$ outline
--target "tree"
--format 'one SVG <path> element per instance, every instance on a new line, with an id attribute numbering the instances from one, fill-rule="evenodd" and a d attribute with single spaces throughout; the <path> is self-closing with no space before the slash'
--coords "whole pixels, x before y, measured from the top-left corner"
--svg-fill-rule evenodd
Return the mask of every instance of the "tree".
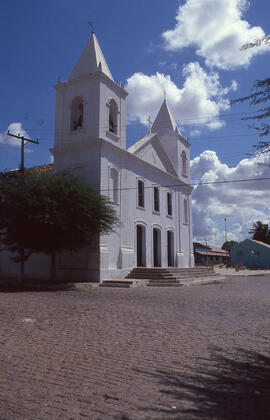
<path id="1" fill-rule="evenodd" d="M 252 234 L 252 239 L 255 240 L 260 241 L 265 243 L 270 244 L 270 232 L 268 228 L 268 224 L 264 224 L 260 221 L 256 221 L 255 224 L 254 222 L 248 233 L 251 234 Z"/>
<path id="2" fill-rule="evenodd" d="M 75 251 L 90 245 L 94 236 L 98 234 L 111 232 L 118 221 L 115 211 L 108 203 L 107 198 L 98 194 L 90 185 L 85 183 L 79 178 L 70 173 L 46 174 L 37 174 L 30 170 L 23 177 L 19 172 L 4 173 L 0 174 L 0 231 L 3 243 L 6 248 L 13 252 L 13 259 L 21 261 L 21 250 L 24 249 L 23 263 L 32 253 L 44 253 L 51 256 L 51 277 L 55 280 L 56 266 L 55 259 L 56 253 L 65 250 Z"/>
<path id="3" fill-rule="evenodd" d="M 233 240 L 229 241 L 224 242 L 221 248 L 226 251 L 230 252 L 230 251 L 233 245 L 234 246 L 236 243 L 237 245 L 237 242 Z"/>
<path id="4" fill-rule="evenodd" d="M 247 127 L 257 130 L 259 134 L 259 137 L 266 137 L 270 136 L 270 104 L 269 106 L 270 98 L 270 77 L 262 80 L 256 80 L 253 85 L 251 91 L 252 92 L 250 95 L 233 100 L 231 103 L 232 104 L 239 102 L 249 101 L 251 105 L 260 105 L 264 107 L 257 109 L 256 114 L 248 117 L 242 118 L 242 120 L 247 121 L 255 121 L 259 122 L 259 125 L 250 125 Z M 259 154 L 270 153 L 270 140 L 259 140 L 253 147 L 255 148 L 257 153 Z M 270 36 L 266 36 L 261 39 L 259 39 L 254 42 L 246 43 L 241 49 L 242 51 L 251 48 L 258 47 L 264 44 L 270 44 Z"/>

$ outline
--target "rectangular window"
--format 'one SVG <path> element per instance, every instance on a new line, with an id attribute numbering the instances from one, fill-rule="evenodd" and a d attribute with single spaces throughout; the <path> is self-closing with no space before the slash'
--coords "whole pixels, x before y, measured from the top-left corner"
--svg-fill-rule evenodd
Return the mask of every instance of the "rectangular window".
<path id="1" fill-rule="evenodd" d="M 167 214 L 170 216 L 172 216 L 172 193 L 168 192 L 167 193 Z"/>
<path id="2" fill-rule="evenodd" d="M 188 224 L 189 222 L 188 206 L 188 200 L 186 199 L 184 199 L 184 223 Z"/>
<path id="3" fill-rule="evenodd" d="M 160 211 L 160 206 L 159 193 L 159 189 L 158 187 L 154 187 L 154 211 L 160 212 L 158 211 Z"/>
<path id="4" fill-rule="evenodd" d="M 142 180 L 138 180 L 138 206 L 144 208 L 144 182 Z"/>
<path id="5" fill-rule="evenodd" d="M 119 201 L 119 174 L 117 169 L 113 168 L 111 168 L 110 171 L 110 198 L 112 202 L 117 204 Z"/>

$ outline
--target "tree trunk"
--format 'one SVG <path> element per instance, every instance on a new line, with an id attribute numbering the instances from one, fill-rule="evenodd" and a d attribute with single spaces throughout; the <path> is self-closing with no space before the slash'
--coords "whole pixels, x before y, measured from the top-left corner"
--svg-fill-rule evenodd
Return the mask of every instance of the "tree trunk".
<path id="1" fill-rule="evenodd" d="M 24 279 L 24 268 L 25 264 L 24 257 L 24 249 L 23 247 L 20 251 L 20 266 L 18 276 L 18 283 L 20 286 L 23 285 Z"/>
<path id="2" fill-rule="evenodd" d="M 51 275 L 51 282 L 54 283 L 56 282 L 56 254 L 57 253 L 53 252 L 51 254 L 51 271 L 50 269 L 51 273 L 50 273 Z"/>

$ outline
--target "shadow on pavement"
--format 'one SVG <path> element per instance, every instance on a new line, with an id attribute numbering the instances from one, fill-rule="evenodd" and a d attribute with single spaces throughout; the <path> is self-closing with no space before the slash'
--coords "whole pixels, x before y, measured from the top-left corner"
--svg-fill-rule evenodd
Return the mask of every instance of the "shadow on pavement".
<path id="1" fill-rule="evenodd" d="M 53 284 L 49 282 L 37 282 L 31 281 L 33 282 L 26 282 L 21 285 L 15 284 L 0 284 L 0 293 L 25 292 L 46 292 L 67 291 L 76 290 L 73 283 L 57 283 Z"/>
<path id="2" fill-rule="evenodd" d="M 187 366 L 181 366 L 184 373 L 188 370 L 189 374 L 177 372 L 169 373 L 162 371 L 152 374 L 161 386 L 159 391 L 163 395 L 162 402 L 165 394 L 170 401 L 174 401 L 174 409 L 154 409 L 149 407 L 143 410 L 155 411 L 162 418 L 175 419 L 196 419 L 247 420 L 254 419 L 259 420 L 270 419 L 270 357 L 254 352 L 241 349 L 229 353 L 217 348 L 212 348 L 211 360 L 203 360 L 194 372 Z"/>

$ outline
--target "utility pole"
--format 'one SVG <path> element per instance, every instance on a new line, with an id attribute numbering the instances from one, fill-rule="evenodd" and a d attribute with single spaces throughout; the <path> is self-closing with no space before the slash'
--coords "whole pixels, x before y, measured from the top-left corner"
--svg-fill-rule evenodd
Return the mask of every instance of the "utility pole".
<path id="1" fill-rule="evenodd" d="M 34 140 L 28 139 L 23 136 L 20 136 L 20 133 L 17 135 L 10 133 L 8 129 L 7 135 L 13 137 L 17 139 L 21 142 L 21 163 L 20 168 L 21 174 L 24 175 L 24 147 L 28 142 L 32 143 L 39 144 L 39 140 Z M 24 276 L 25 251 L 24 247 L 20 247 L 20 261 L 19 280 L 19 284 L 22 284 Z M 22 182 L 23 182 L 24 178 L 22 175 Z"/>
<path id="2" fill-rule="evenodd" d="M 24 173 L 24 146 L 28 143 L 30 142 L 31 143 L 39 144 L 39 140 L 34 140 L 28 139 L 23 136 L 20 136 L 20 133 L 17 135 L 10 133 L 8 129 L 7 135 L 13 137 L 17 139 L 21 142 L 21 161 L 20 170 L 23 175 Z"/>
<path id="3" fill-rule="evenodd" d="M 227 223 L 227 219 L 225 216 L 224 221 L 225 226 L 224 224 L 225 234 L 225 243 L 227 246 L 227 225 L 226 221 Z M 226 267 L 228 270 L 228 256 L 226 256 Z"/>
<path id="4" fill-rule="evenodd" d="M 206 265 L 208 268 L 208 243 L 207 239 L 205 239 L 206 247 Z"/>

